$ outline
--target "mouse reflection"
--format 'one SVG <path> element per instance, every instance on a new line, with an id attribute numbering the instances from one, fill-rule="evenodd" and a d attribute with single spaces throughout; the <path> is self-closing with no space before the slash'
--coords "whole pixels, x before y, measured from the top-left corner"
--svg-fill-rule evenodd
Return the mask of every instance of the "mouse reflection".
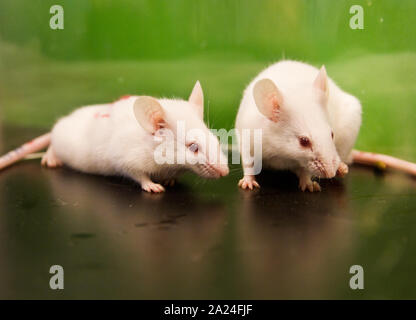
<path id="1" fill-rule="evenodd" d="M 347 192 L 342 181 L 321 182 L 324 191 L 318 194 L 302 193 L 297 189 L 296 178 L 289 173 L 268 172 L 260 177 L 261 190 L 254 192 L 240 192 L 241 199 L 240 216 L 238 223 L 239 236 L 241 249 L 242 263 L 248 283 L 249 298 L 309 298 L 328 297 L 334 281 L 337 277 L 346 278 L 339 275 L 330 273 L 336 264 L 342 265 L 350 252 L 354 242 L 351 236 L 351 224 L 346 222 L 351 213 L 347 200 Z M 347 268 L 344 277 L 348 274 Z"/>
<path id="2" fill-rule="evenodd" d="M 56 203 L 72 218 L 67 220 L 68 226 L 72 233 L 72 240 L 75 246 L 82 240 L 77 238 L 88 231 L 96 233 L 100 242 L 96 250 L 101 250 L 96 262 L 117 271 L 117 279 L 109 280 L 113 285 L 122 289 L 117 296 L 155 298 L 177 298 L 195 291 L 204 284 L 208 286 L 210 282 L 210 271 L 213 267 L 214 262 L 211 258 L 223 236 L 226 214 L 223 203 L 203 200 L 194 192 L 180 185 L 170 189 L 164 194 L 152 194 L 141 192 L 139 187 L 133 183 L 116 178 L 105 178 L 75 173 L 66 169 L 47 172 Z M 82 268 L 89 259 L 83 260 L 74 256 L 75 267 Z M 114 297 L 114 292 L 108 292 L 109 297 Z"/>

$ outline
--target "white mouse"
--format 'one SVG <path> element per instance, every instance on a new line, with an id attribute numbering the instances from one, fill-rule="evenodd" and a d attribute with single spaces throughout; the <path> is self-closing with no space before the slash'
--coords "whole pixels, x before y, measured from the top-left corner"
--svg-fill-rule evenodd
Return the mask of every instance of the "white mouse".
<path id="1" fill-rule="evenodd" d="M 74 169 L 88 173 L 106 175 L 119 175 L 128 177 L 139 183 L 143 190 L 150 192 L 164 192 L 163 183 L 171 185 L 179 174 L 186 170 L 191 170 L 205 178 L 217 178 L 227 175 L 229 171 L 226 156 L 222 153 L 217 137 L 208 129 L 203 121 L 203 90 L 197 81 L 188 100 L 172 99 L 158 99 L 146 96 L 126 96 L 113 103 L 83 107 L 60 119 L 54 126 L 51 132 L 29 142 L 0 158 L 0 170 L 29 154 L 49 146 L 48 150 L 42 159 L 42 164 L 48 167 L 56 167 L 64 164 Z M 186 156 L 184 163 L 158 163 L 155 159 L 155 150 L 165 142 L 167 131 L 174 134 L 172 144 L 175 155 L 181 152 Z M 177 134 L 178 125 L 184 125 L 185 135 Z M 214 148 L 217 152 L 208 152 L 208 148 Z M 192 134 L 198 132 L 203 134 Z"/>
<path id="2" fill-rule="evenodd" d="M 341 177 L 348 173 L 348 165 L 353 161 L 373 165 L 381 162 L 386 166 L 401 169 L 412 174 L 416 174 L 416 165 L 396 158 L 352 150 L 360 130 L 362 108 L 358 99 L 342 90 L 328 77 L 324 65 L 320 70 L 303 62 L 285 60 L 274 64 L 262 71 L 245 89 L 236 120 L 236 128 L 241 135 L 241 129 L 262 129 L 262 165 L 273 169 L 293 171 L 298 177 L 300 190 L 321 191 L 320 185 L 314 178 L 332 178 L 337 175 Z M 239 143 L 244 173 L 244 177 L 239 181 L 239 186 L 244 189 L 260 187 L 253 172 L 253 158 L 247 148 L 253 149 L 253 142 L 245 144 Z"/>

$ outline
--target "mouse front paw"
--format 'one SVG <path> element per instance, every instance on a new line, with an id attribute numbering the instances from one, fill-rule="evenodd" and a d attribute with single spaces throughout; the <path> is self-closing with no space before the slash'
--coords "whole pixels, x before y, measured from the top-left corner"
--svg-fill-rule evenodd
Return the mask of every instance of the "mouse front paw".
<path id="1" fill-rule="evenodd" d="M 336 174 L 337 176 L 342 178 L 347 174 L 348 174 L 349 169 L 347 165 L 343 162 L 341 162 L 337 170 Z"/>
<path id="2" fill-rule="evenodd" d="M 144 191 L 156 193 L 160 193 L 165 191 L 164 187 L 162 185 L 155 183 L 151 181 L 147 181 L 143 183 L 142 182 L 141 187 Z"/>
<path id="3" fill-rule="evenodd" d="M 306 178 L 304 179 L 300 179 L 299 182 L 299 187 L 303 192 L 307 190 L 310 192 L 320 192 L 321 190 L 321 188 L 318 182 L 314 181 L 313 182 L 310 178 Z"/>
<path id="4" fill-rule="evenodd" d="M 245 176 L 239 181 L 238 186 L 243 189 L 248 189 L 252 190 L 255 188 L 260 188 L 260 186 L 257 181 L 256 181 L 254 176 L 248 175 L 246 176 Z"/>

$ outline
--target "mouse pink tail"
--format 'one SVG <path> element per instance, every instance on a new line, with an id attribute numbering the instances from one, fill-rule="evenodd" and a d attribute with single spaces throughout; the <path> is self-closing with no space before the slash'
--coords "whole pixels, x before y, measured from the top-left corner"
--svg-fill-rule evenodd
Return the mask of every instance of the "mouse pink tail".
<path id="1" fill-rule="evenodd" d="M 25 157 L 30 154 L 41 150 L 47 147 L 50 143 L 51 138 L 51 134 L 47 133 L 32 140 L 13 150 L 9 152 L 0 158 L 0 170 L 1 170 L 24 158 Z"/>
<path id="2" fill-rule="evenodd" d="M 374 166 L 383 170 L 389 168 L 399 170 L 404 172 L 408 174 L 416 176 L 416 163 L 413 163 L 387 155 L 360 151 L 356 150 L 352 151 L 353 162 L 366 165 Z"/>

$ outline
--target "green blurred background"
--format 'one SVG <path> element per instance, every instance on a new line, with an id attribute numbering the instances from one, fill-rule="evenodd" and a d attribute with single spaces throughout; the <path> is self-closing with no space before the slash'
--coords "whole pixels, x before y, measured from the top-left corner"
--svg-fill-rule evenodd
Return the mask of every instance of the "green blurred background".
<path id="1" fill-rule="evenodd" d="M 50 1 L 46 0 L 1 0 L 0 5 L 0 116 L 4 124 L 48 129 L 58 117 L 81 105 L 111 101 L 125 94 L 142 94 L 187 97 L 196 79 L 201 80 L 206 96 L 206 112 L 212 127 L 232 128 L 242 91 L 252 77 L 269 64 L 283 58 L 297 59 L 318 65 L 325 64 L 330 75 L 341 87 L 359 97 L 363 103 L 364 115 L 363 127 L 357 144 L 359 148 L 370 149 L 416 160 L 415 136 L 416 60 L 416 31 L 414 24 L 416 13 L 416 0 L 367 0 L 363 1 L 301 0 L 286 1 L 268 0 L 257 1 L 247 0 L 125 0 L 121 1 L 91 0 Z M 352 30 L 349 26 L 349 7 L 359 3 L 364 9 L 364 30 Z M 52 30 L 49 26 L 49 9 L 55 3 L 64 7 L 64 30 Z"/>

